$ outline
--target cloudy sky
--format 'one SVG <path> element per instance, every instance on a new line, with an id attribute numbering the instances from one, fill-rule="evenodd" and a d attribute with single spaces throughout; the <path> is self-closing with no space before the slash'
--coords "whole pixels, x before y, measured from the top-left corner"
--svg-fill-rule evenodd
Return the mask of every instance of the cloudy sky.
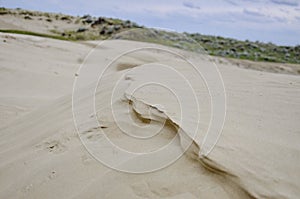
<path id="1" fill-rule="evenodd" d="M 300 0 L 197 0 L 97 0 L 42 0 L 0 0 L 0 7 L 5 7 L 14 8 L 18 7 L 27 9 L 54 12 L 58 12 L 75 15 L 90 14 L 94 16 L 100 16 L 115 17 L 123 19 L 129 19 L 147 27 L 157 27 L 170 29 L 182 32 L 198 32 L 204 34 L 217 35 L 245 40 L 246 39 L 256 41 L 256 40 L 284 45 L 295 45 L 300 44 Z"/>

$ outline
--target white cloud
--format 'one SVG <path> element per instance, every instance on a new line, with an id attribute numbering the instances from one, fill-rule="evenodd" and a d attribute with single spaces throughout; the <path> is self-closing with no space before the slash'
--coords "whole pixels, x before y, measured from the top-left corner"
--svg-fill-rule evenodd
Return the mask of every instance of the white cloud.
<path id="1" fill-rule="evenodd" d="M 183 6 L 184 6 L 191 9 L 202 9 L 200 7 L 191 2 L 183 2 Z"/>
<path id="2" fill-rule="evenodd" d="M 263 13 L 256 10 L 246 9 L 247 8 L 243 9 L 243 13 L 247 15 L 249 15 L 259 17 L 265 17 L 265 15 Z"/>
<path id="3" fill-rule="evenodd" d="M 291 6 L 298 6 L 299 5 L 299 1 L 297 0 L 269 0 L 272 2 L 276 4 L 286 5 Z"/>

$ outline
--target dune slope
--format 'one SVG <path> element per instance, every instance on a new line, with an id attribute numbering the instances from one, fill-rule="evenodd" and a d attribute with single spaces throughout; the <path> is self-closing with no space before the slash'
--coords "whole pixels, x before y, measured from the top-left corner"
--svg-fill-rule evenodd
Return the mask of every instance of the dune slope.
<path id="1" fill-rule="evenodd" d="M 300 116 L 300 80 L 298 76 L 269 73 L 242 69 L 230 64 L 218 65 L 223 79 L 227 98 L 226 118 L 221 136 L 217 144 L 207 156 L 201 156 L 199 152 L 211 117 L 211 103 L 206 84 L 185 61 L 171 54 L 165 54 L 157 50 L 140 50 L 123 56 L 112 62 L 116 56 L 133 49 L 140 49 L 146 46 L 163 48 L 152 44 L 126 41 L 107 41 L 94 49 L 94 54 L 85 61 L 84 68 L 75 76 L 79 64 L 77 60 L 87 54 L 95 42 L 82 44 L 31 37 L 24 37 L 1 34 L 1 39 L 7 39 L 6 46 L 0 50 L 20 53 L 20 60 L 8 55 L 1 55 L 2 70 L 13 70 L 8 79 L 1 79 L 8 87 L 2 86 L 2 105 L 9 96 L 9 106 L 24 106 L 23 101 L 30 104 L 28 114 L 17 117 L 6 117 L 3 122 L 10 120 L 9 124 L 2 126 L 0 130 L 0 198 L 200 198 L 297 198 L 300 194 L 300 147 L 298 143 L 300 136 L 298 120 Z M 154 172 L 139 174 L 133 174 L 117 171 L 106 166 L 95 159 L 96 154 L 104 155 L 107 149 L 100 144 L 100 150 L 85 149 L 82 140 L 88 146 L 96 148 L 101 140 L 102 132 L 115 144 L 131 152 L 151 152 L 171 143 L 171 151 L 180 153 L 184 146 L 184 139 L 191 140 L 191 145 L 183 156 L 167 167 Z M 192 59 L 204 70 L 212 64 L 208 59 L 198 55 L 181 51 L 177 51 Z M 178 73 L 187 78 L 196 95 L 184 95 L 187 89 L 185 82 L 175 78 Z M 137 165 L 130 165 L 128 160 L 121 163 L 124 168 L 135 168 L 152 167 L 144 161 Z M 198 113 L 193 105 L 195 101 L 199 106 L 201 119 L 195 137 L 192 126 L 197 122 Z M 163 81 L 168 88 L 155 84 L 139 86 L 145 81 L 154 81 L 153 77 Z M 75 78 L 78 84 L 79 77 L 83 81 L 82 85 L 76 85 L 75 100 L 72 101 L 72 83 Z M 185 110 L 181 110 L 178 101 L 171 91 L 176 91 L 178 96 L 186 103 Z M 150 139 L 136 139 L 131 136 L 153 136 L 152 131 L 160 129 L 159 133 Z M 100 78 L 95 91 L 92 86 L 103 69 L 109 66 Z M 89 103 L 95 95 L 95 110 L 90 109 Z M 34 59 L 33 52 L 43 59 L 38 65 Z M 19 76 L 27 77 L 33 81 L 18 82 Z M 99 124 L 90 122 L 89 118 L 97 118 Z M 23 46 L 30 47 L 30 51 L 20 51 Z M 164 72 L 164 68 L 169 72 L 171 66 L 176 73 Z M 77 117 L 76 113 L 85 113 L 89 119 L 81 115 Z M 27 98 L 35 96 L 36 104 Z M 1 107 L 1 112 L 8 115 L 8 111 Z M 124 135 L 124 129 L 132 135 Z M 8 76 L 1 72 L 2 77 Z M 75 124 L 73 120 L 75 110 Z M 56 70 L 58 77 L 54 74 Z"/>

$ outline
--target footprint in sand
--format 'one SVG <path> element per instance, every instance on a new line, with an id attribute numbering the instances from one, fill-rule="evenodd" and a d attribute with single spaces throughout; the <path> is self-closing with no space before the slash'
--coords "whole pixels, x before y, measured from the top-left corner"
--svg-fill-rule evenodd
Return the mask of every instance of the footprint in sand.
<path id="1" fill-rule="evenodd" d="M 61 143 L 61 142 L 57 140 L 52 140 L 54 141 L 49 141 L 44 143 L 44 146 L 49 152 L 54 153 L 61 153 L 65 151 L 66 150 L 66 146 Z"/>
<path id="2" fill-rule="evenodd" d="M 87 139 L 91 141 L 97 141 L 97 140 L 102 138 L 103 136 L 102 132 L 98 129 L 105 129 L 109 127 L 105 126 L 97 126 L 99 127 L 94 127 L 88 130 L 83 132 L 84 133 L 82 133 L 84 137 L 85 135 Z"/>

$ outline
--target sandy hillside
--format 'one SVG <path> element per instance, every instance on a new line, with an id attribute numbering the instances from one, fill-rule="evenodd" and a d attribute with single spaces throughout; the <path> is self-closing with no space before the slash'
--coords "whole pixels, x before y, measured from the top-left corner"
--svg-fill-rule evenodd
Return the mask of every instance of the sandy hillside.
<path id="1" fill-rule="evenodd" d="M 30 111 L 59 97 L 71 92 L 71 88 L 74 80 L 75 74 L 80 64 L 91 47 L 60 41 L 42 39 L 44 38 L 7 34 L 0 34 L 1 42 L 1 51 L 0 55 L 1 65 L 1 79 L 1 93 L 0 97 L 1 115 L 0 122 L 1 126 L 13 119 Z"/>
<path id="2" fill-rule="evenodd" d="M 223 61 L 217 64 L 223 80 L 226 93 L 226 116 L 222 133 L 215 147 L 209 150 L 214 138 L 208 135 L 207 145 L 202 145 L 213 114 L 211 96 L 222 96 L 222 92 L 213 92 L 222 84 L 208 78 L 206 83 L 197 72 L 208 73 L 213 65 L 207 57 L 151 44 L 118 40 L 107 41 L 95 48 L 98 42 L 76 43 L 21 35 L 1 34 L 0 58 L 1 82 L 0 107 L 1 111 L 0 146 L 0 198 L 177 198 L 292 198 L 298 198 L 300 194 L 300 130 L 300 76 L 279 74 L 244 69 Z M 113 144 L 130 152 L 124 155 L 115 148 L 109 148 L 104 138 L 108 138 Z M 197 64 L 193 67 L 175 53 L 180 54 Z M 164 160 L 168 166 L 161 169 L 156 169 Z M 187 146 L 189 147 L 185 154 L 177 158 Z M 144 174 L 143 169 L 156 171 Z M 94 49 L 87 60 L 83 58 Z M 117 170 L 136 172 L 141 174 L 122 172 Z M 155 155 L 143 157 L 142 153 Z M 75 80 L 74 94 L 72 99 L 73 84 Z M 105 160 L 103 165 L 98 159 Z M 156 80 L 160 84 L 152 84 Z M 205 156 L 202 152 L 210 152 Z M 159 48 L 167 49 L 160 52 Z M 161 148 L 161 153 L 155 154 Z M 141 137 L 150 139 L 136 139 Z"/>

